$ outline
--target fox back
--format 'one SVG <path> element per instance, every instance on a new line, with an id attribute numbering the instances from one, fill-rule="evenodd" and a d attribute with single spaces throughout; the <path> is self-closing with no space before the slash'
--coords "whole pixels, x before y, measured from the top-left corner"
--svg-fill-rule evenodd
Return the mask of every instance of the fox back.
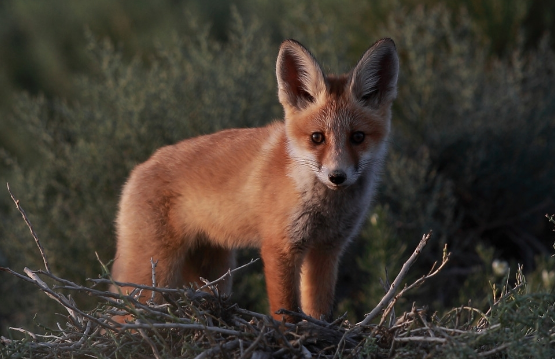
<path id="1" fill-rule="evenodd" d="M 330 316 L 340 258 L 349 241 L 355 236 L 365 218 L 374 194 L 385 155 L 390 128 L 391 104 L 396 96 L 398 61 L 394 43 L 389 39 L 381 39 L 365 53 L 351 72 L 340 76 L 326 75 L 309 51 L 296 41 L 288 40 L 281 45 L 276 68 L 279 99 L 286 117 L 261 128 L 227 130 L 187 140 L 160 149 L 148 160 L 134 169 L 123 190 L 117 221 L 117 251 L 112 273 L 116 281 L 149 284 L 151 280 L 150 258 L 157 261 L 156 275 L 159 285 L 174 287 L 200 282 L 200 277 L 215 280 L 235 265 L 234 249 L 244 247 L 261 248 L 271 313 L 276 319 L 282 318 L 275 312 L 281 308 L 295 311 L 299 308 L 312 317 Z M 220 291 L 231 291 L 231 278 L 221 284 Z"/>

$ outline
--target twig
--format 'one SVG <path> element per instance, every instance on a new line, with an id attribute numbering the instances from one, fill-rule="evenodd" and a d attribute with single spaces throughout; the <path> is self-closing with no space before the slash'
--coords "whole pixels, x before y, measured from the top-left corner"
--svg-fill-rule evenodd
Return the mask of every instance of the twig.
<path id="1" fill-rule="evenodd" d="M 486 312 L 485 314 L 480 314 L 483 316 L 482 317 L 478 323 L 478 327 L 480 328 L 485 326 L 489 320 L 487 316 L 491 313 L 492 309 L 496 306 L 503 300 L 512 294 L 518 291 L 518 290 L 526 285 L 526 282 L 520 282 L 522 283 L 517 283 L 513 288 L 509 290 L 505 290 L 505 294 L 503 296 L 503 290 L 499 298 L 497 298 L 491 306 Z M 517 277 L 518 279 L 518 275 L 519 271 L 517 271 Z M 507 281 L 509 276 L 507 274 Z"/>
<path id="2" fill-rule="evenodd" d="M 157 265 L 158 261 L 154 262 L 152 257 L 150 258 L 152 277 L 152 287 L 156 287 L 156 280 L 155 269 Z M 154 302 L 155 292 L 153 291 L 151 291 L 151 296 L 150 301 L 153 302 Z"/>
<path id="3" fill-rule="evenodd" d="M 462 306 L 460 307 L 454 308 L 452 309 L 443 316 L 444 318 L 450 314 L 454 311 L 458 311 L 459 309 L 471 311 L 478 313 L 481 317 L 481 321 L 482 319 L 488 321 L 489 321 L 488 317 L 487 316 L 487 312 L 485 315 L 483 312 L 476 308 L 467 306 Z"/>
<path id="4" fill-rule="evenodd" d="M 64 306 L 70 315 L 75 321 L 76 325 L 82 323 L 82 319 L 78 318 L 75 313 L 79 313 L 81 316 L 85 317 L 101 326 L 106 328 L 110 328 L 109 325 L 86 313 L 77 308 L 76 306 L 61 294 L 55 292 L 47 286 L 45 282 L 41 280 L 34 272 L 27 268 L 23 269 L 27 275 L 31 278 L 33 283 L 41 288 L 45 294 L 58 302 L 63 306 Z"/>
<path id="5" fill-rule="evenodd" d="M 347 330 L 343 335 L 341 339 L 337 346 L 336 353 L 335 351 L 333 358 L 331 359 L 334 359 L 338 357 L 340 357 L 340 350 L 345 341 L 345 339 L 348 333 L 349 333 Z"/>
<path id="6" fill-rule="evenodd" d="M 267 315 L 251 311 L 241 308 L 238 307 L 234 309 L 237 313 L 250 316 L 264 321 L 273 321 L 275 325 L 284 325 L 287 329 L 295 328 L 295 324 L 289 323 L 284 323 L 277 321 L 271 317 Z"/>
<path id="7" fill-rule="evenodd" d="M 157 328 L 176 329 L 201 330 L 205 330 L 210 332 L 214 332 L 229 335 L 241 336 L 245 335 L 242 332 L 218 327 L 202 325 L 203 324 L 192 324 L 170 323 L 158 323 L 146 324 L 140 323 L 138 324 L 124 324 L 121 326 L 121 330 L 134 329 L 132 330 Z"/>
<path id="8" fill-rule="evenodd" d="M 28 331 L 21 328 L 19 328 L 9 327 L 10 330 L 18 331 L 28 335 L 31 337 L 35 340 L 37 339 L 37 335 L 36 335 L 33 333 Z"/>
<path id="9" fill-rule="evenodd" d="M 79 341 L 72 345 L 73 348 L 77 348 L 83 345 L 88 337 L 89 334 L 92 326 L 92 322 L 90 321 L 88 321 L 86 327 L 86 328 L 83 334 L 79 340 Z"/>
<path id="10" fill-rule="evenodd" d="M 32 271 L 28 268 L 24 268 L 24 272 L 44 291 L 46 295 L 55 300 L 63 306 L 68 312 L 75 322 L 81 324 L 82 319 L 77 316 L 76 311 L 71 308 L 73 306 L 71 302 L 63 295 L 55 292 L 51 290 L 45 282 L 39 278 L 37 274 Z"/>
<path id="11" fill-rule="evenodd" d="M 258 336 L 255 340 L 245 351 L 242 355 L 241 358 L 242 359 L 248 358 L 253 351 L 255 350 L 258 345 L 262 340 L 265 334 L 266 326 L 264 325 L 260 331 L 259 335 Z"/>
<path id="12" fill-rule="evenodd" d="M 421 313 L 424 311 L 420 310 L 417 310 L 417 313 L 422 322 L 424 326 L 428 331 L 431 337 L 435 337 L 434 333 L 433 332 L 430 328 L 426 320 L 424 315 Z"/>
<path id="13" fill-rule="evenodd" d="M 403 265 L 401 270 L 391 285 L 388 292 L 386 294 L 374 309 L 365 317 L 363 321 L 356 324 L 360 327 L 368 325 L 382 310 L 392 299 L 396 292 L 397 288 L 418 256 L 426 245 L 431 235 L 431 231 L 423 236 L 417 247 L 413 253 L 409 258 Z"/>
<path id="14" fill-rule="evenodd" d="M 409 337 L 395 337 L 394 340 L 396 342 L 428 342 L 443 343 L 447 342 L 447 338 L 431 337 L 416 336 L 413 336 Z"/>
<path id="15" fill-rule="evenodd" d="M 387 266 L 385 269 L 385 283 L 386 287 L 384 288 L 387 294 L 388 288 L 390 288 L 389 276 Z M 391 310 L 390 321 L 389 319 L 389 324 L 390 328 L 394 324 L 396 320 L 396 316 L 394 308 Z"/>
<path id="16" fill-rule="evenodd" d="M 144 330 L 145 329 L 138 329 L 138 331 L 146 342 L 149 344 L 152 350 L 153 354 L 156 359 L 161 359 L 160 353 L 159 352 L 154 343 L 147 335 Z M 136 321 L 140 323 L 140 321 L 138 320 Z"/>
<path id="17" fill-rule="evenodd" d="M 303 345 L 301 347 L 301 352 L 304 359 L 311 359 L 312 357 L 312 355 L 310 351 Z"/>
<path id="18" fill-rule="evenodd" d="M 332 322 L 327 324 L 327 327 L 332 327 L 338 325 L 340 326 L 343 321 L 344 321 L 347 316 L 348 312 L 345 312 L 345 313 L 336 319 Z"/>
<path id="19" fill-rule="evenodd" d="M 408 291 L 423 284 L 426 280 L 434 276 L 441 271 L 448 261 L 450 254 L 446 252 L 446 248 L 445 246 L 442 262 L 439 267 L 434 270 L 435 266 L 437 262 L 433 265 L 431 271 L 427 275 L 423 276 L 410 285 L 409 286 L 405 285 L 405 286 L 393 299 L 388 305 L 383 314 L 379 325 L 382 325 L 390 311 L 393 310 L 394 305 L 398 299 L 404 295 Z"/>
<path id="20" fill-rule="evenodd" d="M 128 287 L 135 288 L 143 290 L 154 291 L 161 293 L 173 293 L 182 294 L 185 290 L 182 288 L 163 288 L 140 284 L 128 282 L 120 282 L 109 279 L 103 278 L 87 278 L 87 281 L 93 282 L 95 284 L 113 284 L 119 287 Z M 251 261 L 241 266 L 227 272 L 221 277 L 198 288 L 199 292 L 200 291 L 226 278 L 227 276 L 252 264 L 259 260 L 258 258 L 256 259 L 251 259 Z M 208 293 L 204 293 L 208 295 Z"/>
<path id="21" fill-rule="evenodd" d="M 478 353 L 478 357 L 485 357 L 499 352 L 504 350 L 511 345 L 509 344 L 511 343 L 506 343 L 490 350 L 484 352 Z"/>
<path id="22" fill-rule="evenodd" d="M 209 349 L 204 351 L 200 354 L 195 357 L 195 359 L 199 359 L 210 358 L 214 357 L 216 354 L 222 351 L 224 352 L 233 350 L 234 349 L 240 344 L 240 340 L 239 339 L 235 339 L 235 340 L 229 342 L 222 345 L 215 346 Z"/>
<path id="23" fill-rule="evenodd" d="M 237 267 L 231 270 L 229 270 L 223 275 L 217 279 L 213 281 L 209 282 L 198 288 L 198 290 L 202 290 L 211 286 L 223 280 L 227 277 L 231 277 L 233 273 L 242 269 L 258 261 L 260 259 L 258 258 L 254 258 L 256 259 L 251 259 L 251 261 L 239 267 Z"/>
<path id="24" fill-rule="evenodd" d="M 280 329 L 279 326 L 280 328 L 281 323 L 268 316 L 266 316 L 263 320 L 265 325 L 273 327 L 274 331 L 274 332 L 279 339 L 278 339 L 282 344 L 286 346 L 286 348 L 281 349 L 288 350 L 291 352 L 295 355 L 300 355 L 299 350 L 293 347 L 289 341 L 287 339 L 284 334 Z"/>
<path id="25" fill-rule="evenodd" d="M 322 327 L 327 327 L 331 324 L 330 323 L 316 319 L 301 312 L 296 312 L 288 310 L 282 308 L 277 311 L 276 310 L 276 314 L 282 314 L 294 317 L 297 317 Z"/>
<path id="26" fill-rule="evenodd" d="M 22 207 L 21 207 L 19 203 L 20 201 L 14 197 L 12 193 L 8 182 L 7 185 L 7 189 L 9 193 L 17 208 L 21 214 L 31 233 L 38 247 L 44 263 L 47 272 L 51 272 L 45 252 L 31 224 L 31 223 Z"/>
<path id="27" fill-rule="evenodd" d="M 114 284 L 120 287 L 130 287 L 142 290 L 147 290 L 154 291 L 162 293 L 182 293 L 184 289 L 180 288 L 167 288 L 153 287 L 149 285 L 144 285 L 135 283 L 127 282 L 122 282 L 114 281 L 109 279 L 101 278 L 87 278 L 87 280 L 96 284 Z"/>

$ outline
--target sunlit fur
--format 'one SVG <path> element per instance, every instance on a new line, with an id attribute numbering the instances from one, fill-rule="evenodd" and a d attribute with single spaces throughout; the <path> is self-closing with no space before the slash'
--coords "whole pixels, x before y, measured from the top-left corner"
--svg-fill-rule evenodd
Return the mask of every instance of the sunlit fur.
<path id="1" fill-rule="evenodd" d="M 281 308 L 296 310 L 300 307 L 305 313 L 317 318 L 331 313 L 340 257 L 349 241 L 354 237 L 365 218 L 378 182 L 390 130 L 391 104 L 396 95 L 398 61 L 393 41 L 384 38 L 372 46 L 349 74 L 326 77 L 315 59 L 302 45 L 290 39 L 281 45 L 276 68 L 279 98 L 286 118 L 261 128 L 227 130 L 187 140 L 160 149 L 148 160 L 134 169 L 123 190 L 117 220 L 117 251 L 112 273 L 115 281 L 151 284 L 151 258 L 156 262 L 157 285 L 175 287 L 193 283 L 201 284 L 199 278 L 215 279 L 235 265 L 234 248 L 256 247 L 261 249 L 271 313 L 279 319 L 275 312 Z M 364 136 L 362 143 L 353 143 L 353 132 L 362 132 Z M 231 291 L 231 279 L 220 284 L 220 291 Z M 311 135 L 316 132 L 323 134 L 323 142 L 315 143 Z M 341 183 L 335 183 L 329 178 L 341 173 Z M 144 292 L 144 300 L 151 294 Z"/>

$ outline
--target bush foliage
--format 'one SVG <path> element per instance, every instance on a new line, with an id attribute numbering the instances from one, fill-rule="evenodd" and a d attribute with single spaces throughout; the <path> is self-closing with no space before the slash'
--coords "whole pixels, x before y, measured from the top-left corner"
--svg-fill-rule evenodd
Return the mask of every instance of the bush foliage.
<path id="1" fill-rule="evenodd" d="M 451 264 L 436 279 L 433 286 L 423 286 L 418 293 L 397 304 L 408 310 L 413 299 L 439 310 L 471 300 L 486 305 L 491 283 L 500 282 L 490 267 L 494 259 L 523 263 L 532 278 L 539 278 L 542 271 L 550 272 L 553 263 L 546 259 L 552 238 L 543 214 L 555 211 L 553 180 L 555 173 L 555 88 L 555 56 L 547 35 L 533 48 L 526 34 L 516 30 L 508 51 L 493 50 L 489 35 L 473 14 L 438 4 L 418 6 L 400 2 L 359 5 L 357 1 L 340 8 L 329 1 L 321 4 L 286 1 L 275 5 L 259 2 L 268 14 L 257 18 L 242 1 L 231 11 L 225 27 L 217 23 L 210 29 L 192 7 L 182 17 L 183 24 L 147 53 L 135 57 L 89 30 L 86 35 L 88 71 L 69 78 L 69 89 L 64 97 L 19 93 L 14 98 L 8 127 L 23 129 L 37 159 L 22 159 L 7 150 L 0 153 L 11 171 L 5 172 L 14 192 L 21 199 L 46 248 L 54 273 L 79 283 L 102 272 L 94 252 L 106 263 L 113 257 L 115 245 L 113 224 L 119 192 L 130 170 L 164 144 L 229 127 L 258 126 L 281 117 L 274 76 L 275 60 L 280 39 L 295 37 L 313 51 L 327 69 L 338 72 L 349 67 L 371 42 L 386 35 L 395 39 L 401 60 L 399 95 L 394 107 L 393 134 L 382 187 L 373 213 L 344 260 L 338 291 L 338 311 L 348 310 L 356 318 L 376 304 L 384 290 L 377 279 L 399 269 L 405 249 L 413 247 L 423 231 L 434 230 L 434 250 L 421 262 L 425 272 L 447 242 L 452 252 Z M 0 265 L 16 269 L 40 267 L 41 261 L 6 192 L 0 207 Z M 29 325 L 33 313 L 40 313 L 38 321 L 51 323 L 52 304 L 37 298 L 34 290 L 3 274 L 0 283 L 0 327 Z M 255 269 L 235 283 L 236 299 L 264 311 L 263 280 Z M 86 297 L 76 299 L 91 306 Z M 248 251 L 242 259 L 256 254 Z M 549 281 L 543 289 L 553 289 Z"/>

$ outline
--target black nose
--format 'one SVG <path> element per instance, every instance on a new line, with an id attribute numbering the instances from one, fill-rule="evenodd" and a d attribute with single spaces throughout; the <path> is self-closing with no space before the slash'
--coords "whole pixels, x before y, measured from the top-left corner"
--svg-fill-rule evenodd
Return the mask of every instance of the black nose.
<path id="1" fill-rule="evenodd" d="M 343 183 L 346 179 L 346 173 L 340 170 L 335 170 L 331 172 L 330 172 L 328 176 L 331 183 L 338 185 Z"/>

